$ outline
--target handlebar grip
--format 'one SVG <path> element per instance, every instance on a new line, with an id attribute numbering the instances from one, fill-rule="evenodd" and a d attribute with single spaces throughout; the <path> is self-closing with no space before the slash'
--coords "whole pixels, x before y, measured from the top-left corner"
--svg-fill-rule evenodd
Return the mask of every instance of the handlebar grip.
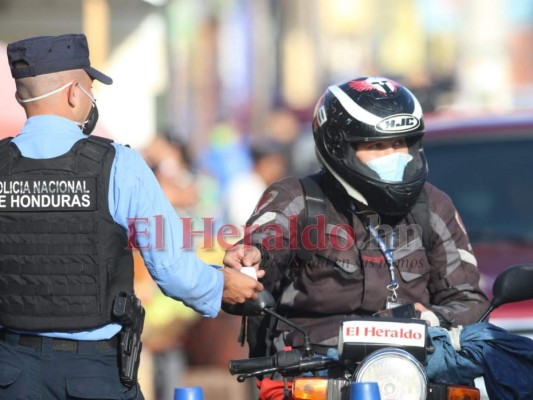
<path id="1" fill-rule="evenodd" d="M 230 360 L 228 368 L 231 375 L 247 373 L 253 372 L 264 369 L 271 368 L 275 367 L 276 360 L 274 355 L 269 357 L 260 357 L 247 359 L 235 360 Z"/>
<path id="2" fill-rule="evenodd" d="M 266 357 L 260 357 L 248 359 L 234 360 L 230 360 L 228 369 L 231 375 L 250 373 L 271 368 L 284 368 L 295 365 L 298 365 L 302 358 L 302 353 L 298 350 L 292 350 L 288 351 L 280 352 L 272 356 Z"/>

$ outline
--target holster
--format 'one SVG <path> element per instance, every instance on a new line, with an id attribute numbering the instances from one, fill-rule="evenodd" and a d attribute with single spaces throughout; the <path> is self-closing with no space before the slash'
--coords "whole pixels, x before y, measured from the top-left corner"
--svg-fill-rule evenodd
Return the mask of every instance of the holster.
<path id="1" fill-rule="evenodd" d="M 120 378 L 122 383 L 127 387 L 131 387 L 137 384 L 138 371 L 142 347 L 141 336 L 143 329 L 145 315 L 145 311 L 139 299 L 133 294 L 119 293 L 114 300 L 113 309 L 113 315 L 122 325 L 122 329 L 120 333 L 119 356 Z"/>

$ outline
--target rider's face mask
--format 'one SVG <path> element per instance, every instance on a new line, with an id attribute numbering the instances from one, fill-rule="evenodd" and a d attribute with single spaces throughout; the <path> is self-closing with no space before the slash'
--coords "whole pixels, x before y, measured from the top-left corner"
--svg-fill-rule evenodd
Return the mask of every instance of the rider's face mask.
<path id="1" fill-rule="evenodd" d="M 403 178 L 404 171 L 407 165 L 413 158 L 410 154 L 401 152 L 395 152 L 385 156 L 379 157 L 371 160 L 367 162 L 367 166 L 376 172 L 382 180 L 392 182 L 400 182 Z"/>
<path id="2" fill-rule="evenodd" d="M 97 106 L 96 105 L 96 101 L 79 83 L 78 85 L 79 89 L 90 98 L 92 102 L 92 106 L 87 117 L 84 122 L 78 124 L 83 133 L 87 135 L 90 135 L 94 129 L 98 120 L 99 115 Z"/>

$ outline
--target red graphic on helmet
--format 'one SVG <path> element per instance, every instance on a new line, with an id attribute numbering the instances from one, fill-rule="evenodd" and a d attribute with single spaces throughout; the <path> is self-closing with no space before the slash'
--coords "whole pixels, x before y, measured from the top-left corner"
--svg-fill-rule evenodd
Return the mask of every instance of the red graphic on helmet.
<path id="1" fill-rule="evenodd" d="M 365 80 L 354 80 L 348 83 L 349 87 L 357 91 L 361 92 L 372 91 L 378 91 L 381 95 L 386 96 L 390 94 L 395 93 L 400 86 L 397 82 L 384 78 L 368 78 Z"/>

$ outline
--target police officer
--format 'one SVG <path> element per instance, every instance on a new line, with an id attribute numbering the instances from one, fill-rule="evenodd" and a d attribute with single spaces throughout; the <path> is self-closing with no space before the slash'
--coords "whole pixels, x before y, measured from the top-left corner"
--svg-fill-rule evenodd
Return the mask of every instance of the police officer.
<path id="1" fill-rule="evenodd" d="M 81 34 L 34 37 L 9 44 L 7 50 L 12 75 L 16 82 L 16 98 L 26 112 L 27 120 L 19 135 L 0 142 L 0 395 L 0 399 L 32 399 L 100 398 L 143 399 L 142 393 L 135 378 L 137 364 L 125 365 L 124 357 L 131 349 L 116 357 L 126 325 L 135 327 L 133 333 L 137 340 L 142 328 L 142 311 L 133 295 L 133 274 L 132 247 L 139 247 L 149 272 L 165 294 L 183 302 L 205 316 L 216 317 L 222 301 L 236 303 L 255 296 L 263 285 L 237 271 L 205 265 L 192 251 L 183 251 L 183 228 L 180 220 L 162 193 L 154 176 L 139 154 L 127 147 L 90 135 L 98 119 L 98 110 L 92 92 L 93 79 L 111 85 L 112 79 L 90 66 L 87 38 Z M 117 299 L 123 300 L 116 311 Z M 128 342 L 139 347 L 139 342 Z"/>
<path id="2" fill-rule="evenodd" d="M 315 349 L 336 347 L 340 321 L 351 316 L 367 316 L 393 309 L 399 305 L 412 304 L 431 325 L 447 327 L 475 323 L 489 304 L 487 298 L 480 288 L 476 260 L 458 213 L 449 197 L 426 181 L 428 171 L 422 145 L 424 122 L 420 104 L 408 89 L 390 79 L 379 77 L 361 77 L 327 89 L 318 102 L 312 122 L 316 152 L 323 171 L 300 181 L 293 176 L 277 182 L 267 189 L 247 223 L 252 226 L 251 233 L 238 245 L 226 251 L 224 264 L 235 269 L 248 264 L 267 271 L 263 282 L 279 301 L 277 310 L 310 333 L 311 340 Z M 271 348 L 252 341 L 259 335 L 249 336 L 252 355 L 258 356 L 262 352 L 272 353 L 287 346 L 302 346 L 302 335 L 283 324 L 278 324 L 266 339 Z"/>

